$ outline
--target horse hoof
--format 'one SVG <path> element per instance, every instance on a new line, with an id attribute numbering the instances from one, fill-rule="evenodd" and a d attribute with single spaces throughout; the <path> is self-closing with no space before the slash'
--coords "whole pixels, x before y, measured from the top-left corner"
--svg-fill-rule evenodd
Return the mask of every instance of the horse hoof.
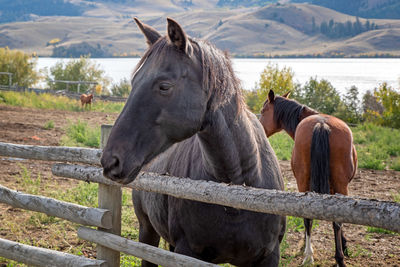
<path id="1" fill-rule="evenodd" d="M 301 265 L 302 266 L 309 266 L 313 265 L 314 261 L 313 256 L 306 256 L 303 261 Z"/>

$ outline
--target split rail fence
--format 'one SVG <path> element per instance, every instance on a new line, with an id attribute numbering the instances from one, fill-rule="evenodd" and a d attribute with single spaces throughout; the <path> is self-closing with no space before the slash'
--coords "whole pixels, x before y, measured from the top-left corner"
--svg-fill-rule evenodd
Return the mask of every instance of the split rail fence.
<path id="1" fill-rule="evenodd" d="M 21 145 L 5 143 L 0 143 L 0 156 L 62 162 L 77 162 L 91 165 L 81 165 L 61 163 L 57 163 L 52 166 L 52 173 L 55 175 L 90 182 L 99 183 L 98 200 L 99 208 L 91 208 L 44 197 L 25 194 L 0 186 L 0 202 L 19 208 L 41 212 L 84 225 L 98 227 L 97 230 L 83 226 L 78 228 L 78 236 L 83 239 L 97 244 L 97 259 L 95 260 L 47 249 L 39 248 L 3 239 L 0 239 L 0 256 L 9 259 L 32 265 L 45 266 L 120 266 L 120 252 L 135 256 L 163 266 L 216 266 L 216 265 L 134 241 L 121 237 L 121 185 L 104 178 L 99 164 L 102 150 L 98 149 Z M 379 227 L 400 233 L 400 204 L 393 202 L 355 198 L 339 195 L 324 195 L 313 193 L 292 193 L 275 190 L 259 189 L 236 185 L 230 185 L 205 181 L 200 181 L 142 172 L 135 181 L 124 186 L 135 189 L 171 195 L 175 197 L 216 204 L 259 212 L 310 218 Z M 112 127 L 108 125 L 102 125 L 101 143 L 103 148 Z"/>

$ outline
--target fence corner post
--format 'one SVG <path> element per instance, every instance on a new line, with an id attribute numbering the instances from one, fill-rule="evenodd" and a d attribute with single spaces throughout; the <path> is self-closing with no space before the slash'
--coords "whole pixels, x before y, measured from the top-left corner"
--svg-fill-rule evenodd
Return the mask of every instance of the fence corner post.
<path id="1" fill-rule="evenodd" d="M 98 204 L 99 208 L 107 209 L 112 212 L 112 228 L 107 230 L 108 229 L 99 228 L 99 230 L 115 234 L 121 236 L 121 216 L 122 196 L 122 192 L 121 187 L 117 186 L 112 186 L 101 184 L 99 184 L 98 195 Z M 120 266 L 120 252 L 104 247 L 100 245 L 97 245 L 97 259 L 107 261 L 107 266 L 111 267 L 115 267 Z M 111 131 L 112 125 L 101 125 L 101 150 L 105 147 L 106 144 Z"/>

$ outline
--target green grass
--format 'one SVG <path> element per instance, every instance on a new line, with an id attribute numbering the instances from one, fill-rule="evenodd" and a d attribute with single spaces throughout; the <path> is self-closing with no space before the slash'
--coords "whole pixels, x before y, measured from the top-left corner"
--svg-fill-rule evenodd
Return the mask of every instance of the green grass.
<path id="1" fill-rule="evenodd" d="M 352 128 L 354 141 L 358 155 L 358 163 L 360 168 L 374 169 L 378 170 L 389 169 L 400 170 L 400 130 L 378 126 L 369 123 L 365 123 L 356 127 Z"/>
<path id="2" fill-rule="evenodd" d="M 396 235 L 400 235 L 400 234 L 392 231 L 376 227 L 374 227 L 368 226 L 367 228 L 367 232 L 370 233 L 387 234 Z"/>
<path id="3" fill-rule="evenodd" d="M 27 107 L 33 108 L 48 109 L 64 110 L 69 111 L 82 111 L 80 101 L 63 96 L 58 96 L 50 94 L 37 94 L 33 92 L 24 92 L 22 93 L 18 92 L 0 91 L 0 104 L 2 103 L 14 106 Z M 125 103 L 102 101 L 95 99 L 92 105 L 91 111 L 94 111 L 110 113 L 117 113 L 121 112 Z"/>
<path id="4" fill-rule="evenodd" d="M 47 121 L 43 127 L 44 129 L 49 130 L 53 129 L 54 127 L 54 121 L 52 120 L 48 121 Z"/>
<path id="5" fill-rule="evenodd" d="M 61 145 L 66 146 L 90 147 L 97 148 L 100 146 L 100 139 L 101 131 L 100 127 L 94 128 L 89 126 L 87 122 L 82 121 L 78 120 L 78 121 L 74 123 L 70 122 L 66 130 L 66 134 L 61 139 Z"/>
<path id="6" fill-rule="evenodd" d="M 276 134 L 275 134 L 270 137 L 269 138 L 270 143 L 274 150 L 279 160 L 290 160 L 293 148 L 294 142 L 290 136 L 284 132 L 280 132 Z"/>

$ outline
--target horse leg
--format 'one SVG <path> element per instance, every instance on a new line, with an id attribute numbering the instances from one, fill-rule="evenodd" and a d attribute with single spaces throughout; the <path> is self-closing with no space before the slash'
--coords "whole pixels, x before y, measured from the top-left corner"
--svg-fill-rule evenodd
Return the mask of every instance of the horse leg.
<path id="1" fill-rule="evenodd" d="M 343 248 L 342 237 L 343 233 L 342 232 L 342 225 L 341 223 L 333 222 L 333 226 L 335 238 L 335 259 L 339 267 L 345 267 L 344 258 Z"/>
<path id="2" fill-rule="evenodd" d="M 198 258 L 199 258 L 198 255 L 194 254 L 195 253 L 191 250 L 189 245 L 185 237 L 181 238 L 176 242 L 176 245 L 174 249 L 174 252 L 177 253 L 191 257 Z"/>
<path id="3" fill-rule="evenodd" d="M 347 247 L 347 240 L 344 235 L 343 226 L 342 224 L 341 229 L 341 234 L 342 246 L 342 250 L 344 254 L 344 256 L 349 257 L 349 255 Z"/>
<path id="4" fill-rule="evenodd" d="M 160 237 L 154 229 L 148 220 L 144 222 L 140 222 L 139 233 L 139 242 L 145 243 L 153 246 L 158 247 L 160 239 Z M 143 260 L 141 266 L 146 267 L 156 267 L 159 265 Z"/>
<path id="5" fill-rule="evenodd" d="M 252 267 L 275 267 L 279 265 L 280 257 L 280 244 L 277 240 L 277 243 L 274 249 L 271 253 L 251 264 Z M 244 265 L 247 266 L 249 265 Z"/>
<path id="6" fill-rule="evenodd" d="M 308 219 L 304 218 L 305 232 L 305 243 L 304 258 L 302 264 L 303 265 L 313 264 L 314 261 L 313 256 L 313 250 L 311 240 L 311 233 L 313 221 L 312 219 Z"/>

